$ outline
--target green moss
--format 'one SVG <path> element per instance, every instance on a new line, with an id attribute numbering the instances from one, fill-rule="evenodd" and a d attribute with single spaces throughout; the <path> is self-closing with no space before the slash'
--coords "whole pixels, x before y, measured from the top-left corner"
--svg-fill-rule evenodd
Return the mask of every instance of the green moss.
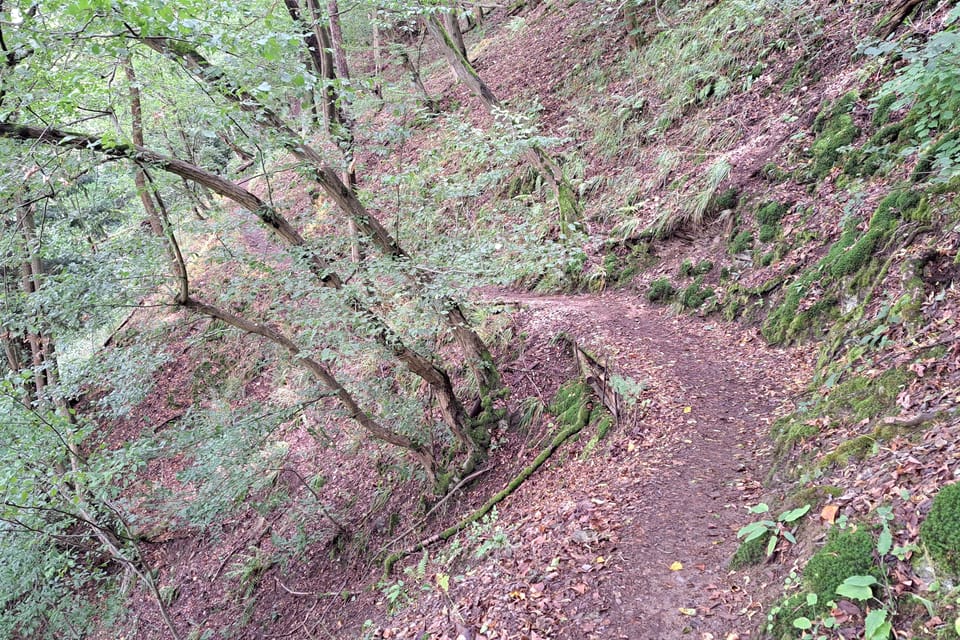
<path id="1" fill-rule="evenodd" d="M 770 637 L 776 640 L 794 640 L 797 636 L 797 629 L 793 625 L 793 620 L 802 615 L 810 615 L 809 606 L 806 602 L 806 593 L 794 593 L 773 607 L 768 618 L 767 631 Z"/>
<path id="2" fill-rule="evenodd" d="M 712 271 L 714 264 L 708 260 L 704 260 L 696 264 L 695 264 L 689 259 L 685 259 L 682 263 L 679 270 L 679 274 L 684 277 L 703 275 Z"/>
<path id="3" fill-rule="evenodd" d="M 782 302 L 767 318 L 761 332 L 769 342 L 776 344 L 792 341 L 807 333 L 818 331 L 823 321 L 837 315 L 836 304 L 837 281 L 850 276 L 854 289 L 868 284 L 877 274 L 877 269 L 869 270 L 873 255 L 893 237 L 901 217 L 922 216 L 928 207 L 918 192 L 900 188 L 895 190 L 882 200 L 871 218 L 867 231 L 863 232 L 853 218 L 847 223 L 840 237 L 830 248 L 826 256 L 788 287 Z M 800 313 L 801 303 L 811 289 L 826 290 L 821 299 Z"/>
<path id="4" fill-rule="evenodd" d="M 680 295 L 680 302 L 683 307 L 689 309 L 695 309 L 700 307 L 705 301 L 716 294 L 713 288 L 703 286 L 703 277 L 699 275 Z"/>
<path id="5" fill-rule="evenodd" d="M 883 578 L 873 556 L 874 542 L 872 536 L 862 529 L 854 530 L 835 530 L 825 545 L 811 557 L 803 571 L 803 582 L 810 592 L 817 594 L 819 603 L 824 604 L 837 598 L 836 588 L 851 576 L 862 575 L 873 575 L 878 581 Z"/>
<path id="6" fill-rule="evenodd" d="M 756 216 L 758 223 L 762 225 L 777 225 L 789 210 L 789 205 L 774 201 L 769 201 L 759 207 Z"/>
<path id="7" fill-rule="evenodd" d="M 921 539 L 936 564 L 956 577 L 960 577 L 960 483 L 954 483 L 941 488 L 934 500 L 930 512 L 921 526 Z"/>
<path id="8" fill-rule="evenodd" d="M 842 114 L 833 121 L 814 142 L 811 148 L 813 163 L 811 172 L 814 177 L 819 179 L 827 175 L 840 158 L 842 154 L 842 149 L 850 145 L 860 133 L 859 128 L 854 125 L 852 117 L 848 114 Z"/>
<path id="9" fill-rule="evenodd" d="M 876 449 L 877 439 L 871 435 L 861 435 L 841 443 L 836 449 L 822 458 L 817 466 L 822 469 L 834 466 L 842 467 L 848 464 L 852 460 L 861 460 L 869 456 Z"/>
<path id="10" fill-rule="evenodd" d="M 880 127 L 889 121 L 892 107 L 897 98 L 896 92 L 889 92 L 882 96 L 876 104 L 876 108 L 872 117 L 871 122 L 874 127 Z"/>
<path id="11" fill-rule="evenodd" d="M 758 537 L 741 543 L 736 551 L 729 564 L 730 569 L 735 570 L 739 570 L 746 567 L 761 564 L 767 559 L 766 550 L 770 536 L 768 535 L 762 535 Z"/>
<path id="12" fill-rule="evenodd" d="M 848 415 L 852 421 L 872 420 L 892 409 L 899 394 L 915 374 L 903 369 L 894 368 L 886 371 L 875 378 L 863 377 L 854 377 L 836 386 L 830 393 L 822 407 L 822 413 L 832 415 Z"/>
<path id="13" fill-rule="evenodd" d="M 779 225 L 764 225 L 759 228 L 758 238 L 760 242 L 767 243 L 775 240 L 779 233 Z"/>
<path id="14" fill-rule="evenodd" d="M 666 278 L 660 278 L 651 282 L 646 293 L 647 299 L 652 302 L 663 301 L 668 301 L 674 297 L 677 293 L 676 289 L 670 281 Z"/>
<path id="15" fill-rule="evenodd" d="M 581 412 L 588 409 L 589 403 L 589 387 L 583 381 L 572 381 L 566 383 L 559 388 L 553 400 L 548 406 L 548 411 L 557 418 L 562 428 L 579 422 Z"/>
<path id="16" fill-rule="evenodd" d="M 736 208 L 739 202 L 739 191 L 735 188 L 729 188 L 715 197 L 712 203 L 711 210 L 718 212 L 720 211 L 737 209 Z"/>
<path id="17" fill-rule="evenodd" d="M 777 455 L 781 455 L 789 451 L 797 444 L 805 439 L 813 437 L 819 434 L 819 430 L 817 426 L 810 421 L 805 420 L 795 421 L 787 420 L 786 423 L 773 427 L 777 432 L 775 438 Z"/>
<path id="18" fill-rule="evenodd" d="M 748 251 L 753 245 L 753 234 L 749 231 L 745 230 L 736 234 L 731 241 L 729 245 L 728 250 L 731 255 L 734 255 Z"/>

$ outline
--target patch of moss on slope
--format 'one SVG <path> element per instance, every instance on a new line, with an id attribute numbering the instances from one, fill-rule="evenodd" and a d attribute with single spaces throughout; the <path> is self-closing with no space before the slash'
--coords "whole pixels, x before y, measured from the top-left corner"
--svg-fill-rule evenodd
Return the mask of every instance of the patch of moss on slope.
<path id="1" fill-rule="evenodd" d="M 762 328 L 763 337 L 772 344 L 788 343 L 804 335 L 816 332 L 826 320 L 837 315 L 838 285 L 840 280 L 858 273 L 866 268 L 877 251 L 888 242 L 903 217 L 912 218 L 915 211 L 924 206 L 924 201 L 918 193 L 903 188 L 892 192 L 880 203 L 870 221 L 867 231 L 863 232 L 853 219 L 848 221 L 839 239 L 832 245 L 827 254 L 813 267 L 805 272 L 787 288 L 783 301 L 767 318 Z M 813 289 L 821 290 L 820 298 L 811 304 L 802 304 Z"/>
<path id="2" fill-rule="evenodd" d="M 820 179 L 827 175 L 840 159 L 843 148 L 849 146 L 860 134 L 860 129 L 856 126 L 850 113 L 858 97 L 857 92 L 851 92 L 838 99 L 835 103 L 826 105 L 817 117 L 814 123 L 814 132 L 818 134 L 816 139 L 811 146 L 811 154 L 813 158 L 811 173 L 815 179 Z"/>

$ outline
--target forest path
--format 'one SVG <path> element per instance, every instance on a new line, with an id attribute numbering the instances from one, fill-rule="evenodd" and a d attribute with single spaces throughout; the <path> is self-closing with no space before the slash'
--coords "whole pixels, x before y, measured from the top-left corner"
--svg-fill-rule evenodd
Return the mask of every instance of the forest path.
<path id="1" fill-rule="evenodd" d="M 571 633 L 570 637 L 639 638 L 743 638 L 761 622 L 739 575 L 731 575 L 726 566 L 737 545 L 735 531 L 750 519 L 744 508 L 756 504 L 769 460 L 769 428 L 777 409 L 808 376 L 801 352 L 767 347 L 754 329 L 682 315 L 649 304 L 634 292 L 610 292 L 597 295 L 545 296 L 498 292 L 497 301 L 519 306 L 516 323 L 535 343 L 565 332 L 590 349 L 615 374 L 644 383 L 648 388 L 640 396 L 651 403 L 643 416 L 621 423 L 599 468 L 618 501 L 622 523 L 610 574 L 599 585 L 596 600 L 604 614 L 590 628 Z"/>

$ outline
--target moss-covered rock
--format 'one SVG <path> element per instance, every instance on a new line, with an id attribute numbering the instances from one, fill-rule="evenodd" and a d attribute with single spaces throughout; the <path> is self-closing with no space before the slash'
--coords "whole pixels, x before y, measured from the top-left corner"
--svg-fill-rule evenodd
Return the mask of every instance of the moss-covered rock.
<path id="1" fill-rule="evenodd" d="M 921 526 L 921 539 L 936 564 L 956 577 L 960 577 L 960 483 L 954 483 L 941 488 L 934 500 L 930 512 Z"/>
<path id="2" fill-rule="evenodd" d="M 677 293 L 676 289 L 669 279 L 665 278 L 660 278 L 651 282 L 647 290 L 646 295 L 647 299 L 652 302 L 668 301 L 672 299 Z"/>
<path id="3" fill-rule="evenodd" d="M 833 103 L 825 105 L 818 115 L 814 122 L 813 129 L 817 137 L 811 146 L 811 155 L 813 159 L 811 174 L 816 180 L 826 176 L 837 163 L 842 155 L 842 149 L 852 144 L 855 139 L 860 135 L 860 129 L 856 126 L 850 113 L 859 96 L 855 91 L 846 94 Z"/>
<path id="4" fill-rule="evenodd" d="M 680 295 L 680 302 L 683 307 L 689 309 L 697 309 L 707 300 L 716 294 L 713 288 L 703 286 L 703 277 L 699 275 Z"/>

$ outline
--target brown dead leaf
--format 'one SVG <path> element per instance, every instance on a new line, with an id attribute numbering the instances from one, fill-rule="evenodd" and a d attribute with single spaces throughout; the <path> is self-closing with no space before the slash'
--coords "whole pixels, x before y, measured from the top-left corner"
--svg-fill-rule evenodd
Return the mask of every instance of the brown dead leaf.
<path id="1" fill-rule="evenodd" d="M 835 523 L 839 510 L 839 506 L 837 505 L 827 504 L 821 511 L 821 519 L 828 523 L 833 524 Z"/>

